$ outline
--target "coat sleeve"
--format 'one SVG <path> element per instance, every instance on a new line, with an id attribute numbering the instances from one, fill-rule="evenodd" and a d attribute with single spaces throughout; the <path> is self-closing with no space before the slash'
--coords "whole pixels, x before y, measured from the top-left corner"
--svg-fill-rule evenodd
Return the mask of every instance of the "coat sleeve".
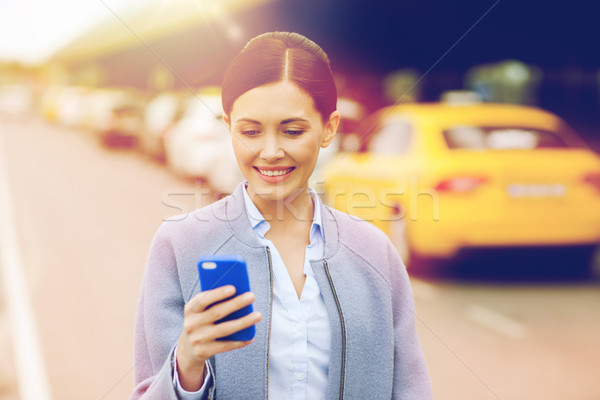
<path id="1" fill-rule="evenodd" d="M 176 259 L 168 232 L 165 221 L 154 237 L 150 250 L 139 299 L 135 327 L 135 346 L 134 351 L 135 387 L 130 399 L 161 400 L 178 400 L 173 381 L 173 368 L 171 355 L 182 330 L 184 302 L 178 274 Z"/>
<path id="2" fill-rule="evenodd" d="M 411 400 L 415 399 L 424 400 L 433 399 L 428 371 L 418 337 L 415 324 L 416 314 L 410 283 L 406 269 L 394 247 L 388 243 L 388 259 L 390 263 L 390 272 L 393 300 L 394 338 L 394 369 L 393 400 Z"/>

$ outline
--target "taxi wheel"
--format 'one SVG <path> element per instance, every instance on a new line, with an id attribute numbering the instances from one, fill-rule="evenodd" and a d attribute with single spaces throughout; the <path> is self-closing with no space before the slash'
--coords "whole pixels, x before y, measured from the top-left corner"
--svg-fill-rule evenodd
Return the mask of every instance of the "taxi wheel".
<path id="1" fill-rule="evenodd" d="M 568 266 L 566 271 L 562 269 L 562 264 L 558 271 L 560 272 L 569 274 L 574 277 L 592 280 L 596 281 L 600 279 L 600 244 L 598 245 L 590 245 L 576 246 L 572 248 L 567 247 L 563 257 Z"/>
<path id="2" fill-rule="evenodd" d="M 426 278 L 431 278 L 444 275 L 444 260 L 424 256 L 413 251 L 409 251 L 409 262 L 407 266 L 407 270 L 409 274 Z"/>
<path id="3" fill-rule="evenodd" d="M 588 266 L 588 274 L 591 279 L 600 281 L 600 245 L 597 245 L 592 248 Z"/>

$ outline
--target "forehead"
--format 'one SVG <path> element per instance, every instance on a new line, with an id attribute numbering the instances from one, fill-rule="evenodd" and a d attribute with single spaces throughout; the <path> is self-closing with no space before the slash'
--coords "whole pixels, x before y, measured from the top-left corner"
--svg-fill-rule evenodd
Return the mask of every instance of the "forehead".
<path id="1" fill-rule="evenodd" d="M 251 118 L 261 121 L 286 119 L 292 116 L 310 119 L 319 117 L 312 98 L 309 94 L 291 82 L 284 81 L 254 88 L 241 95 L 233 104 L 231 115 L 233 121 L 242 118 Z"/>

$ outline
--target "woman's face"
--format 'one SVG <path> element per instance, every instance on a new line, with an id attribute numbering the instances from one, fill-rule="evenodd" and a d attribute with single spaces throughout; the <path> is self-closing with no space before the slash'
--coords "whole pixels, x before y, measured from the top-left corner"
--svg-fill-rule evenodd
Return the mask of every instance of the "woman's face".
<path id="1" fill-rule="evenodd" d="M 248 191 L 251 196 L 257 195 L 266 200 L 283 200 L 296 195 L 308 187 L 308 180 L 314 169 L 320 148 L 328 146 L 333 139 L 339 122 L 339 114 L 336 110 L 324 124 L 321 115 L 315 108 L 313 98 L 293 83 L 285 81 L 255 88 L 243 94 L 234 102 L 229 118 L 225 116 L 226 121 L 230 127 L 234 152 L 242 173 L 248 181 Z"/>

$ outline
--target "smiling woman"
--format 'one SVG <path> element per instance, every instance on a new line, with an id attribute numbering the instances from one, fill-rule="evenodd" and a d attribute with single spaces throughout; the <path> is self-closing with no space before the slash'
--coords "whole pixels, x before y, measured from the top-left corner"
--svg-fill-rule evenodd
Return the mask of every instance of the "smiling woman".
<path id="1" fill-rule="evenodd" d="M 232 195 L 193 213 L 194 218 L 176 218 L 163 224 L 156 235 L 151 248 L 140 299 L 136 332 L 136 388 L 132 398 L 163 399 L 292 399 L 432 399 L 429 378 L 416 332 L 414 305 L 408 277 L 402 261 L 383 232 L 368 223 L 323 205 L 315 191 L 307 186 L 321 148 L 327 147 L 334 137 L 341 117 L 335 107 L 337 96 L 327 56 L 315 43 L 296 33 L 276 32 L 260 35 L 249 42 L 227 70 L 222 91 L 224 118 L 228 125 L 237 162 L 246 179 Z M 251 292 L 235 296 L 232 286 L 224 286 L 199 293 L 196 265 L 201 257 L 230 254 L 246 259 Z M 256 324 L 256 336 L 251 341 L 225 341 L 221 338 Z M 223 323 L 220 319 L 253 303 L 255 313 Z"/>

